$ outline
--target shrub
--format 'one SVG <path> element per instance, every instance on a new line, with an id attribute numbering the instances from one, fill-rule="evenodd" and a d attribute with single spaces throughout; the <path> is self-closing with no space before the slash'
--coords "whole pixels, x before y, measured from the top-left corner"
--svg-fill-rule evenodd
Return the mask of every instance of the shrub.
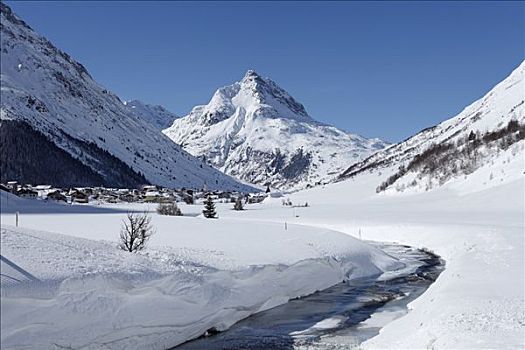
<path id="1" fill-rule="evenodd" d="M 175 202 L 172 202 L 168 203 L 160 203 L 157 208 L 157 213 L 160 215 L 177 216 L 181 216 L 183 215 L 181 211 Z"/>
<path id="2" fill-rule="evenodd" d="M 290 199 L 288 198 L 284 199 L 282 199 L 282 202 L 281 200 L 283 206 L 292 206 L 292 203 Z"/>

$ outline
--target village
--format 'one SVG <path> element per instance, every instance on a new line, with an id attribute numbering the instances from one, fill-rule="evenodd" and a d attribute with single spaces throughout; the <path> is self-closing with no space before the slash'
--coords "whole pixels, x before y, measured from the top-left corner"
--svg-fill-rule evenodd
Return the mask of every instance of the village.
<path id="1" fill-rule="evenodd" d="M 9 181 L 6 183 L 0 183 L 0 190 L 8 192 L 22 198 L 59 202 L 70 204 L 109 203 L 166 203 L 183 202 L 187 204 L 195 204 L 200 202 L 209 196 L 216 202 L 229 203 L 235 203 L 237 199 L 242 198 L 246 204 L 261 203 L 270 193 L 270 191 L 253 193 L 244 193 L 232 191 L 208 191 L 206 188 L 198 190 L 182 188 L 178 189 L 167 188 L 155 185 L 144 185 L 137 189 L 120 188 L 88 187 L 58 188 L 51 185 L 45 184 L 34 185 L 30 184 L 20 184 L 16 181 Z M 277 195 L 272 193 L 272 196 Z"/>

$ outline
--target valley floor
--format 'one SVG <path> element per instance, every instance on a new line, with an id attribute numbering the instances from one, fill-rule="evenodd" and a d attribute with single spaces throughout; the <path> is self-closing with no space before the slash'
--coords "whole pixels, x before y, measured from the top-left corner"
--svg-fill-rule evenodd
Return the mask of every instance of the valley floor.
<path id="1" fill-rule="evenodd" d="M 148 249 L 140 254 L 128 254 L 115 248 L 120 222 L 129 206 L 72 207 L 74 212 L 50 205 L 30 208 L 13 197 L 9 205 L 2 197 L 2 256 L 28 273 L 10 270 L 2 260 L 2 272 L 9 271 L 22 282 L 2 288 L 2 348 L 34 347 L 38 344 L 77 348 L 165 348 L 197 336 L 213 327 L 224 329 L 243 317 L 332 285 L 346 278 L 377 274 L 400 267 L 398 262 L 356 238 L 390 241 L 431 249 L 446 261 L 446 269 L 429 289 L 411 304 L 408 314 L 386 325 L 377 336 L 361 345 L 365 348 L 476 348 L 523 348 L 525 336 L 524 281 L 524 234 L 523 179 L 507 182 L 482 191 L 465 193 L 449 187 L 422 194 L 402 195 L 375 195 L 373 189 L 377 182 L 374 174 L 355 182 L 351 180 L 290 195 L 291 202 L 298 205 L 308 202 L 308 207 L 282 207 L 280 198 L 271 198 L 242 212 L 233 211 L 230 204 L 219 204 L 219 220 L 208 220 L 197 217 L 165 217 L 152 214 L 157 231 Z M 26 206 L 28 214 L 21 213 L 19 228 L 12 227 L 16 206 Z M 185 214 L 197 214 L 203 207 L 182 205 Z M 388 315 L 374 314 L 367 323 Z"/>
<path id="2" fill-rule="evenodd" d="M 347 235 L 327 229 L 279 223 L 221 217 L 231 210 L 231 204 L 219 205 L 220 220 L 211 220 L 200 217 L 169 217 L 151 213 L 156 231 L 147 249 L 137 255 L 119 250 L 116 243 L 121 222 L 128 210 L 154 210 L 155 206 L 140 205 L 99 207 L 61 205 L 21 199 L 2 193 L 2 333 L 2 349 L 32 348 L 119 349 L 166 349 L 201 335 L 210 329 L 224 330 L 239 320 L 252 314 L 331 286 L 343 280 L 366 276 L 378 276 L 384 272 L 402 267 L 401 263 L 379 250 Z M 13 227 L 15 210 L 20 212 L 20 227 Z M 184 207 L 182 211 L 200 211 L 202 206 Z"/>

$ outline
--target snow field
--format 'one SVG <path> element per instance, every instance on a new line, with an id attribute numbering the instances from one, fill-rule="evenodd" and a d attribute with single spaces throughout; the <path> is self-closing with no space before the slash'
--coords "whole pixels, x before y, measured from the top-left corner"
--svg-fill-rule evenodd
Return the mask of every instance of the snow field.
<path id="1" fill-rule="evenodd" d="M 165 349 L 200 335 L 212 328 L 223 330 L 244 317 L 328 287 L 344 279 L 377 275 L 385 271 L 402 267 L 399 262 L 375 248 L 344 234 L 329 230 L 297 225 L 286 225 L 262 221 L 226 219 L 210 220 L 199 217 L 168 217 L 152 214 L 152 222 L 157 231 L 151 240 L 148 249 L 138 254 L 132 254 L 116 249 L 116 240 L 124 211 L 112 213 L 88 213 L 94 209 L 88 206 L 72 206 L 75 210 L 70 214 L 62 210 L 52 214 L 47 205 L 41 214 L 22 214 L 25 204 L 34 211 L 35 202 L 11 198 L 12 208 L 16 205 L 21 213 L 19 228 L 6 224 L 14 220 L 13 214 L 2 214 L 2 254 L 41 281 L 2 288 L 2 348 L 40 348 L 67 347 L 87 349 L 109 348 L 114 349 Z M 231 209 L 220 206 L 219 216 Z M 78 213 L 79 208 L 85 209 L 86 213 Z"/>

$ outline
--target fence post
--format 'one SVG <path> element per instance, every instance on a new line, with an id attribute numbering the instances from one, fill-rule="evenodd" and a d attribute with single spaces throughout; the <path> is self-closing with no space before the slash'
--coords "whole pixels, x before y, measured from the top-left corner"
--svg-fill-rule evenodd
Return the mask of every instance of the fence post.
<path id="1" fill-rule="evenodd" d="M 20 226 L 19 225 L 19 213 L 17 210 L 15 215 L 16 217 L 16 227 Z"/>

